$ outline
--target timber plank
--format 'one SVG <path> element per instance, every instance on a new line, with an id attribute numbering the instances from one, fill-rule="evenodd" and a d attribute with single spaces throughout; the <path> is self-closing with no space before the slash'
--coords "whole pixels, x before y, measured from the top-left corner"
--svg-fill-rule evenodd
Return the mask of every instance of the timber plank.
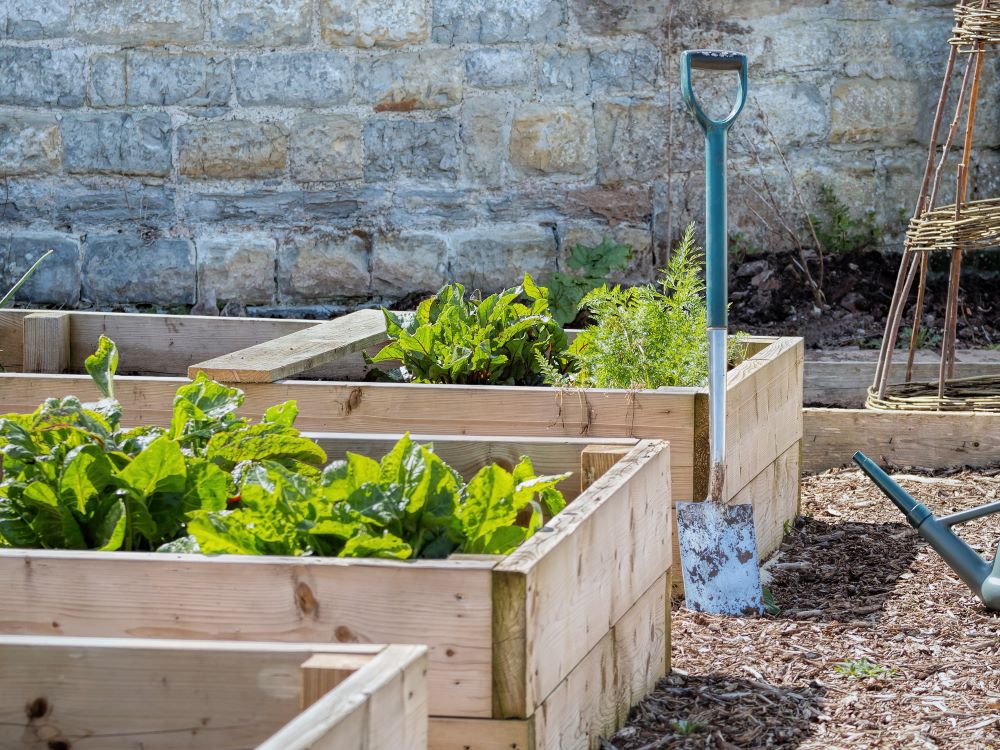
<path id="1" fill-rule="evenodd" d="M 386 337 L 386 320 L 380 310 L 362 310 L 241 350 L 192 365 L 188 369 L 188 376 L 193 379 L 200 372 L 215 380 L 228 383 L 269 383 L 301 373 L 384 341 Z"/>
<path id="2" fill-rule="evenodd" d="M 25 316 L 23 320 L 23 367 L 26 372 L 56 374 L 70 371 L 70 313 L 53 311 L 35 313 Z"/>
<path id="3" fill-rule="evenodd" d="M 366 656 L 374 661 L 385 654 L 382 646 L 245 643 L 215 643 L 163 640 L 0 636 L 0 705 L 10 708 L 26 706 L 44 700 L 44 710 L 36 719 L 0 723 L 0 739 L 4 746 L 50 748 L 52 741 L 64 738 L 75 748 L 98 747 L 109 750 L 140 747 L 150 750 L 165 750 L 255 746 L 299 714 L 298 666 L 316 652 L 326 649 Z M 344 701 L 347 691 L 365 691 L 356 684 L 333 694 L 334 702 Z M 279 745 L 284 750 L 306 750 L 304 745 L 293 742 Z M 399 653 L 388 655 L 379 662 L 399 661 Z M 355 683 L 365 683 L 365 675 L 358 674 Z"/>
<path id="4" fill-rule="evenodd" d="M 888 462 L 898 466 L 915 466 L 938 469 L 962 466 L 985 466 L 1000 463 L 1000 414 L 980 412 L 900 412 L 857 409 L 831 409 L 809 408 L 804 410 L 803 471 L 817 472 L 836 467 L 851 465 L 854 452 L 859 450 L 880 463 Z"/>
<path id="5" fill-rule="evenodd" d="M 505 583 L 518 597 L 507 606 L 497 599 L 497 588 L 494 584 L 494 609 L 516 613 L 519 602 L 527 600 L 523 613 L 518 612 L 507 635 L 493 633 L 497 644 L 512 655 L 511 664 L 523 659 L 522 678 L 517 683 L 495 681 L 494 703 L 501 717 L 525 718 L 558 685 L 635 601 L 671 566 L 671 515 L 669 498 L 669 446 L 661 441 L 643 441 L 547 526 L 551 531 L 538 533 L 496 566 L 494 577 L 513 579 Z"/>
<path id="6" fill-rule="evenodd" d="M 467 719 L 440 717 L 430 717 L 428 747 L 432 750 L 535 750 L 534 731 L 534 720 L 513 720 Z"/>
<path id="7" fill-rule="evenodd" d="M 488 717 L 492 715 L 491 563 L 470 561 L 422 561 L 400 562 L 327 558 L 290 558 L 0 549 L 0 576 L 5 582 L 4 605 L 0 610 L 0 633 L 201 639 L 205 640 L 415 642 L 429 645 L 431 704 L 433 713 Z M 101 607 L 95 602 L 127 601 L 128 607 Z"/>

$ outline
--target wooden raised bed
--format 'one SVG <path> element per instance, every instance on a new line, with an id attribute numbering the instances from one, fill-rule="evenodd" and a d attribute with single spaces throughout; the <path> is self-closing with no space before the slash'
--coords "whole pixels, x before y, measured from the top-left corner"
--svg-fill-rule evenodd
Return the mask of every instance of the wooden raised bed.
<path id="1" fill-rule="evenodd" d="M 671 549 L 669 447 L 664 441 L 613 440 L 607 446 L 589 446 L 587 439 L 505 439 L 433 438 L 437 453 L 466 472 L 488 460 L 508 461 L 523 453 L 534 458 L 539 471 L 574 471 L 579 478 L 565 487 L 572 504 L 517 550 L 505 557 L 456 556 L 449 560 L 409 562 L 327 558 L 282 558 L 0 549 L 0 577 L 4 582 L 0 633 L 313 642 L 422 643 L 429 647 L 430 746 L 444 750 L 594 747 L 599 735 L 613 731 L 668 668 Z M 317 435 L 333 460 L 345 446 L 372 456 L 382 455 L 387 436 Z"/>
<path id="2" fill-rule="evenodd" d="M 135 377 L 120 378 L 116 393 L 130 422 L 169 423 L 173 394 L 183 380 L 176 378 L 198 369 L 239 381 L 247 396 L 243 413 L 258 417 L 272 403 L 292 398 L 300 401 L 299 427 L 309 431 L 400 432 L 483 435 L 656 438 L 670 441 L 673 500 L 701 499 L 707 493 L 707 390 L 675 387 L 652 391 L 427 385 L 344 382 L 365 372 L 359 345 L 377 351 L 378 320 L 371 310 L 356 314 L 351 323 L 340 327 L 306 321 L 70 312 L 33 314 L 27 310 L 0 311 L 0 409 L 30 412 L 42 398 L 73 393 L 87 400 L 98 397 L 87 376 L 23 374 L 24 365 L 77 372 L 103 332 L 117 342 L 121 353 L 120 371 Z M 726 493 L 732 501 L 754 503 L 759 551 L 763 557 L 779 546 L 785 524 L 798 510 L 803 378 L 803 348 L 801 338 L 751 338 L 748 357 L 730 371 L 728 385 L 727 452 L 729 466 Z M 246 382 L 292 374 L 323 379 Z M 335 358 L 330 351 L 355 352 Z M 225 357 L 253 346 L 256 350 Z"/>
<path id="3" fill-rule="evenodd" d="M 259 750 L 319 750 L 325 749 L 424 750 L 427 746 L 426 647 L 415 646 L 243 643 L 117 638 L 77 638 L 42 636 L 0 636 L 0 704 L 6 708 L 0 727 L 0 747 L 40 749 L 163 750 L 208 750 L 255 747 Z"/>

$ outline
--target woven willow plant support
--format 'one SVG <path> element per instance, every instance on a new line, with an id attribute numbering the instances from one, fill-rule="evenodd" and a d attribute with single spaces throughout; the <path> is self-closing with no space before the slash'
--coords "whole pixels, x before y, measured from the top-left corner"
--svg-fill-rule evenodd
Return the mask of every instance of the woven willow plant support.
<path id="1" fill-rule="evenodd" d="M 930 139 L 929 152 L 914 216 L 910 223 L 877 364 L 874 382 L 868 393 L 867 407 L 878 409 L 955 410 L 1000 410 L 1000 378 L 953 380 L 958 312 L 959 284 L 963 251 L 990 249 L 1000 246 L 1000 199 L 968 201 L 968 176 L 985 51 L 1000 47 L 1000 0 L 960 0 L 955 10 L 956 24 L 950 42 L 950 51 Z M 938 379 L 931 383 L 911 383 L 913 363 L 918 341 L 924 304 L 929 254 L 940 250 L 952 253 Z M 919 273 L 904 381 L 903 385 L 889 385 L 892 361 L 906 304 Z M 955 204 L 939 205 L 937 201 L 946 164 L 964 115 L 965 123 L 964 140 L 955 180 Z M 938 144 L 958 56 L 964 56 L 964 70 L 952 119 L 939 153 Z"/>

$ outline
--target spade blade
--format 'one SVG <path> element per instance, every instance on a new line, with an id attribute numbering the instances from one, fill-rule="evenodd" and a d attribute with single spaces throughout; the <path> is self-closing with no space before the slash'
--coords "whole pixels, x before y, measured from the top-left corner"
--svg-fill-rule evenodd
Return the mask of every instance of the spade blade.
<path id="1" fill-rule="evenodd" d="M 742 616 L 763 614 L 762 592 L 752 506 L 748 504 L 726 506 L 713 502 L 677 502 L 676 514 L 686 605 L 691 610 L 709 613 Z"/>

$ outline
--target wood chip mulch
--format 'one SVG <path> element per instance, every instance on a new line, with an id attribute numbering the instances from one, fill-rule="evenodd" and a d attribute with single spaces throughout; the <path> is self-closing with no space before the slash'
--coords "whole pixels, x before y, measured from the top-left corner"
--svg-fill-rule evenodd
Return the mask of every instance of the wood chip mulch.
<path id="1" fill-rule="evenodd" d="M 725 618 L 690 612 L 675 602 L 673 614 L 673 671 L 636 709 L 626 727 L 602 742 L 602 750 L 729 750 L 739 748 L 991 750 L 1000 748 L 1000 614 L 988 612 L 937 555 L 912 530 L 902 516 L 859 471 L 841 470 L 803 478 L 802 514 L 766 567 L 772 578 L 767 585 L 780 612 L 760 619 Z M 933 475 L 897 472 L 896 480 L 939 515 L 1000 499 L 1000 470 Z M 957 527 L 972 546 L 991 560 L 1000 537 L 1000 515 Z"/>

